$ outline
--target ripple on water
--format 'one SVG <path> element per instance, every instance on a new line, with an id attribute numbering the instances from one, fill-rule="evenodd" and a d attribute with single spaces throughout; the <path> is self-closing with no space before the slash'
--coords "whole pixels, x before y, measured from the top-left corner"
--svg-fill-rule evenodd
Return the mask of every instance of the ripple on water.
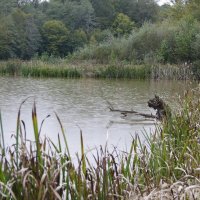
<path id="1" fill-rule="evenodd" d="M 166 99 L 170 104 L 174 104 L 178 94 L 183 93 L 184 89 L 195 86 L 192 84 L 188 84 L 184 82 L 164 81 L 147 81 L 125 80 L 106 80 L 84 79 L 33 79 L 0 77 L 0 108 L 2 112 L 4 129 L 7 144 L 11 144 L 10 135 L 15 133 L 17 114 L 20 103 L 28 96 L 33 96 L 22 106 L 22 119 L 25 121 L 28 132 L 28 138 L 33 139 L 31 115 L 31 111 L 34 100 L 36 101 L 39 121 L 46 117 L 49 113 L 51 117 L 47 119 L 42 130 L 42 134 L 50 137 L 53 141 L 57 141 L 57 135 L 60 131 L 58 123 L 54 115 L 54 111 L 57 112 L 65 128 L 70 148 L 72 152 L 77 152 L 80 148 L 80 129 L 82 130 L 85 144 L 86 147 L 91 148 L 95 146 L 104 145 L 108 139 L 108 144 L 117 146 L 122 149 L 130 147 L 132 138 L 136 132 L 140 134 L 146 129 L 148 133 L 154 126 L 154 122 L 147 120 L 137 116 L 129 115 L 123 120 L 119 113 L 109 112 L 108 106 L 106 100 L 112 103 L 115 108 L 127 110 L 133 109 L 139 112 L 149 113 L 154 112 L 148 108 L 146 103 L 154 94 L 158 94 Z"/>

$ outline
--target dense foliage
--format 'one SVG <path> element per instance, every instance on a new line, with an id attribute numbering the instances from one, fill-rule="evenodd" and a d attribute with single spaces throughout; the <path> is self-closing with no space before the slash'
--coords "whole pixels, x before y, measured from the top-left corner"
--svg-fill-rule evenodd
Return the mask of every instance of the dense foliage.
<path id="1" fill-rule="evenodd" d="M 1 0 L 0 5 L 0 59 L 5 60 L 11 58 L 28 59 L 45 54 L 49 56 L 65 57 L 72 54 L 74 59 L 81 59 L 94 60 L 101 63 L 109 63 L 114 60 L 134 63 L 138 64 L 143 63 L 169 63 L 173 64 L 186 63 L 193 63 L 194 71 L 198 71 L 195 66 L 199 67 L 200 51 L 200 2 L 197 0 L 182 0 L 176 1 L 171 5 L 167 5 L 159 6 L 155 0 L 90 0 L 52 0 L 48 1 L 34 0 Z"/>
<path id="2" fill-rule="evenodd" d="M 158 5 L 152 0 L 133 0 L 129 1 L 119 0 L 115 1 L 111 0 L 52 0 L 48 1 L 36 0 L 0 0 L 0 59 L 4 60 L 11 58 L 29 59 L 38 54 L 48 53 L 48 55 L 53 55 L 63 57 L 71 53 L 89 43 L 98 43 L 112 35 L 119 36 L 130 34 L 134 23 L 138 28 L 142 25 L 144 21 L 149 21 L 153 22 L 156 20 Z"/>

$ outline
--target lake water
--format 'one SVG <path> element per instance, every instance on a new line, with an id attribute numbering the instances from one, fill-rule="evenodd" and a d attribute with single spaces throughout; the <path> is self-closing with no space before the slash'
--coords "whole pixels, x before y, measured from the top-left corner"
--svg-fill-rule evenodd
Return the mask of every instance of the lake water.
<path id="1" fill-rule="evenodd" d="M 147 134 L 154 129 L 154 121 L 145 119 L 141 117 L 130 114 L 124 119 L 119 113 L 109 111 L 107 101 L 111 102 L 116 109 L 133 110 L 145 113 L 155 113 L 147 105 L 147 100 L 157 94 L 162 97 L 170 104 L 174 106 L 178 95 L 183 93 L 185 89 L 195 86 L 184 82 L 174 81 L 146 81 L 124 80 L 106 80 L 84 79 L 33 79 L 0 77 L 0 107 L 2 115 L 6 145 L 11 145 L 15 139 L 10 136 L 15 135 L 17 114 L 20 104 L 25 98 L 30 97 L 22 107 L 22 115 L 21 119 L 25 121 L 27 130 L 27 139 L 33 139 L 33 135 L 31 113 L 34 100 L 36 101 L 38 118 L 40 123 L 48 114 L 52 115 L 43 123 L 42 134 L 50 138 L 56 143 L 58 133 L 61 133 L 58 121 L 56 119 L 54 112 L 56 112 L 60 118 L 64 127 L 68 141 L 70 150 L 72 153 L 80 151 L 80 129 L 83 133 L 84 142 L 86 150 L 103 145 L 107 142 L 109 146 L 115 145 L 121 150 L 129 149 L 133 137 L 137 132 L 143 139 L 143 134 L 146 130 Z"/>

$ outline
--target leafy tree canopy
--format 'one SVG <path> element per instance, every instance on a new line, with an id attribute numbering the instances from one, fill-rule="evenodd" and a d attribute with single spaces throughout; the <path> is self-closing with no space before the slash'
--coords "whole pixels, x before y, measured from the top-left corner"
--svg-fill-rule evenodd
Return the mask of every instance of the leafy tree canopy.
<path id="1" fill-rule="evenodd" d="M 116 18 L 112 26 L 112 29 L 115 36 L 121 36 L 130 34 L 134 26 L 134 22 L 132 22 L 128 16 L 122 13 L 119 13 Z"/>
<path id="2" fill-rule="evenodd" d="M 67 48 L 68 48 L 67 44 L 69 37 L 69 32 L 65 25 L 60 21 L 56 20 L 51 20 L 46 22 L 45 22 L 42 28 L 42 34 L 44 43 L 43 44 L 44 51 L 48 52 L 49 55 L 64 56 L 67 54 Z"/>

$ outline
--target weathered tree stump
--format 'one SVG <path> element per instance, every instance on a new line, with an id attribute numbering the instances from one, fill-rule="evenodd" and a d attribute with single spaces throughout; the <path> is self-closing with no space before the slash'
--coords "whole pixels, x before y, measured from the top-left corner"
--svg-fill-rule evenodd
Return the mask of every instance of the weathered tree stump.
<path id="1" fill-rule="evenodd" d="M 154 109 L 155 111 L 156 109 L 156 115 L 150 114 L 141 113 L 133 110 L 128 110 L 114 109 L 113 105 L 108 101 L 107 102 L 109 106 L 107 107 L 113 112 L 120 112 L 125 118 L 127 115 L 128 114 L 133 114 L 145 117 L 146 118 L 151 118 L 157 119 L 161 121 L 168 116 L 171 112 L 169 107 L 159 96 L 155 95 L 155 97 L 147 102 L 149 107 Z"/>
<path id="2" fill-rule="evenodd" d="M 149 100 L 148 103 L 148 105 L 149 107 L 154 109 L 155 111 L 156 109 L 156 117 L 158 120 L 162 120 L 170 116 L 171 115 L 171 111 L 170 107 L 158 96 L 156 94 L 154 98 Z"/>

